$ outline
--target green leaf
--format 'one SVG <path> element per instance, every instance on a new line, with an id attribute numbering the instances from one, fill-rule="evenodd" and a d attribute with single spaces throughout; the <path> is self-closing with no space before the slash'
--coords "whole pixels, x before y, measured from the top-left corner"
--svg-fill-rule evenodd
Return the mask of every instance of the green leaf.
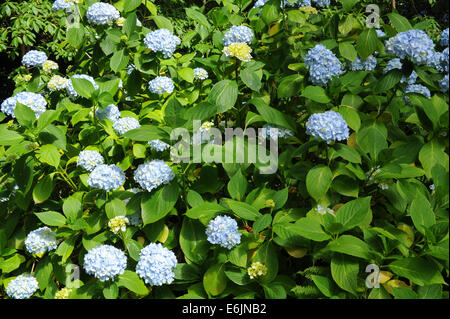
<path id="1" fill-rule="evenodd" d="M 73 196 L 70 196 L 64 201 L 63 206 L 63 211 L 69 220 L 69 221 L 73 222 L 78 219 L 82 217 L 82 203 L 78 199 Z"/>
<path id="2" fill-rule="evenodd" d="M 14 111 L 14 113 L 19 124 L 25 127 L 30 128 L 32 127 L 33 123 L 36 119 L 36 117 L 35 113 L 32 109 L 27 106 L 17 102 Z"/>
<path id="3" fill-rule="evenodd" d="M 365 29 L 359 36 L 357 40 L 356 49 L 361 59 L 364 60 L 376 50 L 379 42 L 378 37 L 374 28 L 368 28 L 370 29 Z"/>
<path id="4" fill-rule="evenodd" d="M 348 11 L 353 8 L 355 4 L 359 2 L 361 0 L 338 0 L 341 4 L 342 2 L 343 9 L 346 11 Z"/>
<path id="5" fill-rule="evenodd" d="M 151 18 L 153 19 L 158 28 L 163 29 L 167 29 L 171 32 L 173 33 L 174 31 L 173 26 L 170 20 L 162 16 L 152 16 Z"/>
<path id="6" fill-rule="evenodd" d="M 381 79 L 376 82 L 374 89 L 374 93 L 377 94 L 385 92 L 391 89 L 400 82 L 401 78 L 402 78 L 402 74 L 401 70 L 400 70 L 395 69 L 390 71 L 381 78 Z"/>
<path id="7" fill-rule="evenodd" d="M 317 201 L 324 197 L 332 183 L 333 175 L 329 167 L 322 165 L 318 165 L 311 169 L 308 173 L 306 177 L 306 187 L 309 194 Z"/>
<path id="8" fill-rule="evenodd" d="M 7 125 L 3 126 L 0 126 L 0 145 L 6 145 L 6 146 L 10 145 L 14 145 L 20 143 L 24 138 L 23 136 L 16 132 L 7 129 Z"/>
<path id="9" fill-rule="evenodd" d="M 412 29 L 412 27 L 407 18 L 404 17 L 398 14 L 399 13 L 391 12 L 393 13 L 388 13 L 387 15 L 394 28 L 395 28 L 397 32 L 403 32 Z"/>
<path id="10" fill-rule="evenodd" d="M 323 241 L 328 240 L 332 237 L 324 231 L 320 223 L 314 219 L 310 218 L 302 218 L 295 222 L 292 228 L 297 234 L 305 238 L 310 239 L 314 241 Z"/>
<path id="11" fill-rule="evenodd" d="M 421 257 L 409 257 L 394 261 L 388 265 L 393 272 L 399 276 L 404 277 L 421 286 L 433 284 L 444 284 L 445 282 L 439 269 L 436 263 L 427 260 Z"/>
<path id="12" fill-rule="evenodd" d="M 340 254 L 336 254 L 331 260 L 331 272 L 333 280 L 337 283 L 338 286 L 344 290 L 349 292 L 356 296 L 357 294 L 357 280 L 359 269 L 359 264 L 357 260 L 352 257 Z"/>
<path id="13" fill-rule="evenodd" d="M 210 267 L 208 269 L 205 273 L 203 279 L 203 285 L 206 292 L 211 295 L 215 296 L 219 295 L 226 289 L 228 280 L 227 276 L 225 274 L 225 264 L 219 264 L 214 264 Z"/>
<path id="14" fill-rule="evenodd" d="M 295 122 L 291 121 L 288 116 L 276 109 L 268 105 L 260 98 L 254 98 L 246 102 L 255 106 L 258 112 L 264 119 L 268 123 L 275 124 L 285 128 L 289 129 L 294 132 L 296 131 Z"/>
<path id="15" fill-rule="evenodd" d="M 301 86 L 304 78 L 304 76 L 298 74 L 294 74 L 285 77 L 282 79 L 278 87 L 277 94 L 278 94 L 278 98 L 286 98 L 291 97 L 298 94 L 300 91 Z"/>
<path id="16" fill-rule="evenodd" d="M 425 230 L 430 227 L 436 223 L 436 218 L 431 206 L 428 200 L 422 195 L 418 193 L 416 198 L 414 198 L 409 208 L 409 213 L 413 221 L 414 225 L 417 230 L 423 234 L 425 234 Z"/>
<path id="17" fill-rule="evenodd" d="M 40 180 L 38 182 L 35 186 L 32 194 L 34 202 L 37 204 L 45 202 L 50 196 L 53 190 L 53 179 L 52 175 L 46 175 Z"/>
<path id="18" fill-rule="evenodd" d="M 396 287 L 392 287 L 393 294 L 396 300 L 397 299 L 418 299 L 418 297 L 417 295 L 412 289 L 408 288 Z"/>
<path id="19" fill-rule="evenodd" d="M 280 1 L 276 0 L 269 0 L 263 7 L 260 15 L 263 21 L 268 25 L 269 25 L 281 18 L 281 16 Z"/>
<path id="20" fill-rule="evenodd" d="M 194 70 L 191 68 L 186 68 L 188 67 L 178 70 L 178 72 L 179 76 L 186 81 L 190 83 L 193 83 L 194 79 Z"/>
<path id="21" fill-rule="evenodd" d="M 279 283 L 273 283 L 273 282 L 267 285 L 263 285 L 264 293 L 266 298 L 269 299 L 286 299 L 287 295 L 286 291 L 283 285 Z"/>
<path id="22" fill-rule="evenodd" d="M 195 21 L 196 21 L 208 29 L 212 28 L 211 27 L 210 22 L 209 24 L 208 20 L 205 15 L 198 11 L 193 8 L 185 8 L 185 11 L 187 16 Z"/>
<path id="23" fill-rule="evenodd" d="M 167 133 L 165 131 L 158 127 L 153 125 L 142 125 L 141 127 L 128 131 L 123 135 L 124 137 L 129 138 L 136 141 L 142 141 L 147 142 L 151 140 L 158 139 L 166 139 L 169 137 Z"/>
<path id="24" fill-rule="evenodd" d="M 374 122 L 369 126 L 365 126 L 359 130 L 356 134 L 356 140 L 358 145 L 364 152 L 369 153 L 372 159 L 376 161 L 380 152 L 388 147 L 387 140 L 386 142 L 387 134 L 387 130 L 383 123 Z"/>
<path id="25" fill-rule="evenodd" d="M 129 12 L 135 10 L 142 2 L 142 0 L 127 0 L 124 2 L 124 6 L 123 8 L 124 12 Z"/>
<path id="26" fill-rule="evenodd" d="M 66 37 L 69 44 L 75 48 L 79 48 L 83 43 L 84 38 L 85 34 L 85 30 L 83 26 L 81 25 L 78 27 L 71 27 L 67 30 Z"/>
<path id="27" fill-rule="evenodd" d="M 305 97 L 319 103 L 325 104 L 330 102 L 331 101 L 329 97 L 327 96 L 326 92 L 322 87 L 316 86 L 307 86 L 302 92 L 301 96 Z"/>
<path id="28" fill-rule="evenodd" d="M 425 172 L 427 177 L 430 178 L 432 177 L 432 170 L 436 165 L 440 165 L 444 167 L 447 173 L 449 170 L 449 157 L 447 153 L 445 153 L 445 146 L 441 144 L 435 138 L 422 147 L 419 153 L 419 159 Z"/>
<path id="29" fill-rule="evenodd" d="M 130 58 L 126 50 L 122 49 L 123 50 L 116 51 L 113 55 L 110 61 L 110 65 L 111 69 L 115 72 L 118 72 L 127 66 Z"/>
<path id="30" fill-rule="evenodd" d="M 49 255 L 38 262 L 36 266 L 35 273 L 35 278 L 37 279 L 39 288 L 42 291 L 47 287 L 51 279 L 51 277 L 53 270 L 53 266 L 52 264 Z"/>
<path id="31" fill-rule="evenodd" d="M 116 283 L 114 282 L 107 281 L 102 291 L 105 298 L 106 299 L 117 299 L 119 291 L 119 289 Z"/>
<path id="32" fill-rule="evenodd" d="M 262 86 L 261 79 L 254 70 L 251 70 L 247 68 L 246 69 L 242 69 L 239 73 L 239 75 L 241 79 L 247 87 L 248 87 L 254 91 L 259 92 Z"/>
<path id="33" fill-rule="evenodd" d="M 272 216 L 269 214 L 265 214 L 257 218 L 253 224 L 253 231 L 254 233 L 258 233 L 270 226 L 272 222 Z"/>
<path id="34" fill-rule="evenodd" d="M 66 218 L 61 214 L 57 212 L 51 211 L 46 211 L 48 212 L 34 213 L 39 219 L 42 222 L 46 225 L 51 226 L 61 226 L 66 224 Z"/>
<path id="35" fill-rule="evenodd" d="M 141 202 L 142 218 L 145 225 L 156 222 L 166 216 L 172 209 L 175 205 L 179 197 L 179 190 L 178 186 L 174 183 L 169 183 L 169 184 L 151 194 L 149 198 L 143 197 Z"/>
<path id="36" fill-rule="evenodd" d="M 146 287 L 144 283 L 135 272 L 129 270 L 125 270 L 124 273 L 119 275 L 118 278 L 117 285 L 120 287 L 124 287 L 137 294 L 138 295 L 144 296 L 148 294 L 149 292 L 148 288 Z"/>
<path id="37" fill-rule="evenodd" d="M 251 283 L 251 279 L 250 279 L 246 270 L 241 268 L 232 268 L 228 270 L 225 270 L 225 275 L 232 281 L 236 284 L 239 285 L 246 285 Z"/>
<path id="38" fill-rule="evenodd" d="M 267 267 L 267 275 L 260 277 L 259 281 L 263 284 L 267 284 L 271 282 L 277 277 L 279 265 L 278 262 L 277 250 L 271 241 L 267 241 L 261 245 L 256 252 L 253 258 L 252 262 L 260 262 Z"/>
<path id="39" fill-rule="evenodd" d="M 343 42 L 339 43 L 339 51 L 341 55 L 341 56 L 352 62 L 353 62 L 356 60 L 357 56 L 357 52 L 354 46 L 351 42 Z"/>
<path id="40" fill-rule="evenodd" d="M 186 216 L 193 219 L 208 218 L 212 218 L 216 216 L 219 212 L 227 211 L 228 209 L 218 204 L 210 202 L 204 202 L 186 211 Z"/>
<path id="41" fill-rule="evenodd" d="M 333 285 L 332 281 L 328 278 L 323 276 L 317 275 L 312 275 L 311 278 L 316 285 L 317 287 L 325 296 L 330 298 L 334 295 L 333 292 Z"/>
<path id="42" fill-rule="evenodd" d="M 92 95 L 95 91 L 95 89 L 93 85 L 89 80 L 81 78 L 73 78 L 72 76 L 71 81 L 76 92 L 83 97 L 90 99 Z"/>
<path id="43" fill-rule="evenodd" d="M 230 180 L 227 186 L 228 191 L 231 197 L 236 200 L 240 201 L 244 198 L 248 185 L 246 177 L 241 173 L 240 168 Z"/>
<path id="44" fill-rule="evenodd" d="M 60 244 L 56 250 L 55 252 L 57 255 L 62 257 L 62 262 L 65 263 L 72 253 L 73 252 L 76 240 L 76 237 L 71 237 L 60 243 Z"/>
<path id="45" fill-rule="evenodd" d="M 363 241 L 356 237 L 349 235 L 342 235 L 337 239 L 329 243 L 326 248 L 333 251 L 353 256 L 365 259 L 370 260 L 372 256 L 370 252 L 370 247 Z"/>
<path id="46" fill-rule="evenodd" d="M 217 112 L 220 113 L 226 112 L 234 106 L 236 102 L 238 94 L 238 87 L 235 81 L 227 80 L 223 80 L 216 83 L 213 87 L 208 95 L 208 100 L 209 102 L 218 106 Z"/>
<path id="47" fill-rule="evenodd" d="M 336 216 L 336 220 L 343 225 L 343 231 L 351 229 L 357 226 L 363 226 L 369 218 L 371 219 L 372 213 L 370 207 L 370 203 L 371 197 L 359 198 L 348 202 L 337 211 Z"/>
<path id="48" fill-rule="evenodd" d="M 130 13 L 132 14 L 129 14 L 125 22 L 124 22 L 122 30 L 126 34 L 128 38 L 134 33 L 136 29 L 137 17 L 135 13 Z M 136 0 L 140 2 L 142 0 Z"/>
<path id="49" fill-rule="evenodd" d="M 339 156 L 346 160 L 347 160 L 352 163 L 362 164 L 361 163 L 361 155 L 354 149 L 346 145 L 341 143 L 336 144 L 331 147 L 334 149 L 335 153 L 332 153 L 331 159 L 336 157 Z"/>
<path id="50" fill-rule="evenodd" d="M 5 260 L 2 260 L 0 264 L 0 269 L 1 269 L 3 273 L 9 273 L 15 270 L 26 260 L 23 256 L 18 254 L 14 254 L 13 256 Z"/>
<path id="51" fill-rule="evenodd" d="M 205 229 L 203 225 L 199 222 L 195 220 L 188 218 L 184 218 L 181 229 L 179 240 L 181 249 L 188 260 L 197 264 L 202 264 L 206 260 L 210 246 L 206 239 Z"/>
<path id="52" fill-rule="evenodd" d="M 255 221 L 257 218 L 261 216 L 261 215 L 257 209 L 250 205 L 246 203 L 236 201 L 228 199 L 227 202 L 228 205 L 233 212 L 240 217 L 246 220 L 250 220 Z"/>
<path id="53" fill-rule="evenodd" d="M 37 157 L 38 158 L 40 162 L 49 164 L 50 165 L 56 168 L 59 166 L 61 154 L 59 152 L 57 147 L 53 145 L 49 144 L 45 144 L 47 145 L 42 145 L 36 153 Z"/>
<path id="54" fill-rule="evenodd" d="M 108 218 L 111 219 L 118 216 L 125 216 L 126 214 L 126 206 L 124 202 L 118 198 L 115 198 L 105 204 L 105 211 Z"/>

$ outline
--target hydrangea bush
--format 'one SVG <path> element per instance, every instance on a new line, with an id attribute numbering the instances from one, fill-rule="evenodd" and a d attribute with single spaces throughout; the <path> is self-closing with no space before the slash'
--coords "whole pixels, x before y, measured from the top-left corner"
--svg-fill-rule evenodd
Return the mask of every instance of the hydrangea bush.
<path id="1" fill-rule="evenodd" d="M 82 298 L 338 298 L 347 299 L 448 298 L 449 249 L 448 242 L 449 165 L 448 146 L 448 28 L 428 35 L 424 23 L 415 24 L 389 8 L 382 8 L 379 28 L 366 27 L 365 3 L 357 0 L 269 1 L 229 0 L 210 6 L 185 8 L 187 29 L 179 33 L 151 1 L 54 1 L 54 11 L 73 20 L 60 20 L 66 43 L 76 53 L 68 68 L 53 62 L 54 53 L 38 46 L 23 54 L 24 79 L 0 106 L 0 297 L 73 299 Z M 205 150 L 224 149 L 214 132 L 225 132 L 227 128 L 262 129 L 264 139 L 277 143 L 277 170 L 265 175 L 262 162 L 240 161 L 232 153 L 231 160 L 176 161 L 171 155 L 178 148 L 170 133 L 182 127 L 190 133 L 187 145 Z M 75 264 L 80 270 L 76 279 L 69 270 Z M 365 271 L 370 264 L 377 271 L 372 274 Z"/>

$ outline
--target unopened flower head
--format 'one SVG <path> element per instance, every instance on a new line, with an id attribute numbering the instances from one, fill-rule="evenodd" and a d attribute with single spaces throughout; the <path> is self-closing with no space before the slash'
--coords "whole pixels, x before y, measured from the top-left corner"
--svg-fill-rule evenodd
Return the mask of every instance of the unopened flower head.
<path id="1" fill-rule="evenodd" d="M 155 94 L 162 95 L 163 93 L 167 93 L 169 94 L 173 92 L 174 88 L 174 84 L 172 80 L 168 77 L 164 76 L 157 76 L 156 78 L 148 82 L 150 92 L 151 92 Z"/>
<path id="2" fill-rule="evenodd" d="M 266 266 L 260 262 L 253 262 L 249 268 L 247 270 L 248 276 L 249 274 L 250 279 L 255 279 L 255 278 L 267 275 L 267 272 L 268 270 Z"/>
<path id="3" fill-rule="evenodd" d="M 125 180 L 125 175 L 121 168 L 113 164 L 109 165 L 101 164 L 96 166 L 90 174 L 88 178 L 88 183 L 90 187 L 102 189 L 108 191 L 114 190 L 122 186 Z"/>
<path id="4" fill-rule="evenodd" d="M 204 80 L 208 78 L 208 73 L 205 69 L 201 68 L 195 68 L 194 71 L 194 79 L 197 80 Z"/>
<path id="5" fill-rule="evenodd" d="M 333 77 L 339 77 L 343 71 L 342 66 L 340 62 L 334 54 L 324 46 L 319 44 L 313 48 L 308 51 L 305 60 L 305 64 L 310 67 L 309 72 L 310 79 L 313 84 L 318 85 L 324 86 L 330 82 Z"/>
<path id="6" fill-rule="evenodd" d="M 101 2 L 96 2 L 88 8 L 86 14 L 87 20 L 91 23 L 95 25 L 103 25 L 111 23 L 116 20 L 120 18 L 120 12 L 112 5 L 107 3 Z"/>
<path id="7" fill-rule="evenodd" d="M 400 33 L 395 36 L 385 41 L 385 49 L 388 54 L 392 54 L 402 59 L 406 58 L 410 58 L 413 62 L 419 65 L 423 65 L 427 63 L 431 58 L 434 53 L 434 43 L 423 30 L 408 30 Z"/>
<path id="8" fill-rule="evenodd" d="M 152 140 L 148 142 L 148 143 L 151 149 L 155 150 L 160 152 L 165 151 L 165 150 L 170 148 L 170 145 L 160 140 Z"/>
<path id="9" fill-rule="evenodd" d="M 89 171 L 93 171 L 95 167 L 104 163 L 104 160 L 102 156 L 98 151 L 94 150 L 83 150 L 85 151 L 81 151 L 77 159 L 77 166 L 80 166 L 85 169 Z"/>
<path id="10" fill-rule="evenodd" d="M 47 85 L 47 87 L 51 90 L 49 91 L 54 91 L 61 90 L 65 89 L 68 84 L 69 80 L 65 78 L 58 75 L 54 75 L 49 81 Z"/>
<path id="11" fill-rule="evenodd" d="M 16 103 L 19 103 L 29 107 L 29 108 L 35 112 L 36 118 L 39 118 L 40 115 L 46 111 L 46 107 L 47 103 L 43 96 L 39 94 L 30 92 L 20 92 L 14 96 L 6 99 L 2 102 L 1 107 L 1 111 L 6 114 L 14 118 L 15 118 L 15 113 Z"/>
<path id="12" fill-rule="evenodd" d="M 340 141 L 348 139 L 349 135 L 349 129 L 346 122 L 342 116 L 338 113 L 334 111 L 329 111 L 322 113 L 316 113 L 311 115 L 306 123 L 306 134 L 310 135 L 314 137 L 325 141 L 329 144 L 334 141 Z"/>
<path id="13" fill-rule="evenodd" d="M 282 127 L 270 124 L 265 124 L 263 127 L 264 131 L 266 134 L 267 138 L 277 139 L 282 138 L 286 138 L 290 137 L 294 135 L 292 131 L 288 129 L 282 128 Z"/>
<path id="14" fill-rule="evenodd" d="M 105 109 L 101 110 L 102 109 L 97 109 L 95 113 L 96 117 L 100 120 L 109 120 L 113 122 L 117 121 L 120 117 L 121 113 L 117 106 L 113 104 L 109 104 Z"/>
<path id="15" fill-rule="evenodd" d="M 109 220 L 108 225 L 108 226 L 112 232 L 116 234 L 120 231 L 125 232 L 126 230 L 126 226 L 129 222 L 129 220 L 127 217 L 123 216 L 117 216 Z"/>
<path id="16" fill-rule="evenodd" d="M 212 244 L 218 244 L 222 247 L 230 249 L 239 244 L 241 240 L 241 235 L 238 231 L 238 226 L 236 220 L 228 216 L 218 216 L 211 220 L 208 225 L 206 229 L 207 240 Z"/>
<path id="17" fill-rule="evenodd" d="M 59 67 L 57 63 L 51 60 L 48 60 L 44 62 L 42 66 L 44 71 L 48 73 L 55 71 L 59 69 Z"/>
<path id="18" fill-rule="evenodd" d="M 242 25 L 238 26 L 232 26 L 225 34 L 223 40 L 223 44 L 225 47 L 230 45 L 234 43 L 241 43 L 250 44 L 253 40 L 254 37 L 252 29 L 246 26 Z"/>
<path id="19" fill-rule="evenodd" d="M 113 128 L 116 133 L 120 135 L 124 135 L 127 131 L 141 127 L 140 126 L 139 122 L 137 119 L 130 117 L 125 117 L 119 119 L 113 123 Z"/>
<path id="20" fill-rule="evenodd" d="M 119 17 L 115 22 L 118 26 L 122 27 L 124 24 L 126 20 L 124 17 Z"/>
<path id="21" fill-rule="evenodd" d="M 358 56 L 355 61 L 351 63 L 350 68 L 350 70 L 355 71 L 362 71 L 360 70 L 369 71 L 374 70 L 377 64 L 377 59 L 372 55 L 371 55 L 364 60 L 361 60 Z"/>
<path id="22" fill-rule="evenodd" d="M 144 43 L 147 49 L 150 49 L 155 52 L 161 52 L 164 58 L 170 58 L 173 54 L 177 46 L 181 44 L 181 39 L 173 34 L 167 29 L 158 29 L 158 30 L 151 32 L 146 35 L 144 39 Z"/>
<path id="23" fill-rule="evenodd" d="M 32 50 L 28 52 L 22 57 L 22 64 L 27 67 L 33 67 L 42 66 L 47 60 L 47 56 L 44 52 L 36 50 Z"/>
<path id="24" fill-rule="evenodd" d="M 96 91 L 99 88 L 97 84 L 95 82 L 94 78 L 88 75 L 84 74 L 76 74 L 75 76 L 74 74 L 68 82 L 66 88 L 67 93 L 71 99 L 76 99 L 79 95 L 74 88 L 71 79 L 77 78 L 82 79 L 84 79 L 90 81 Z"/>
<path id="25" fill-rule="evenodd" d="M 318 12 L 316 8 L 309 6 L 300 6 L 299 10 L 308 14 L 317 14 Z M 302 2 L 305 3 L 305 1 Z"/>
<path id="26" fill-rule="evenodd" d="M 234 57 L 240 60 L 245 62 L 249 62 L 252 58 L 251 54 L 252 50 L 246 43 L 242 43 L 238 42 L 236 43 L 232 43 L 229 45 L 224 47 L 223 49 L 223 53 L 228 57 Z"/>
<path id="27" fill-rule="evenodd" d="M 150 192 L 154 189 L 159 187 L 160 185 L 167 184 L 175 177 L 175 175 L 169 166 L 162 160 L 155 160 L 143 163 L 138 166 L 134 173 L 134 178 L 137 183 L 144 189 Z"/>
<path id="28" fill-rule="evenodd" d="M 29 298 L 39 289 L 38 282 L 35 277 L 29 274 L 22 274 L 10 281 L 8 285 L 6 290 L 6 294 L 11 298 L 18 299 L 25 299 Z"/>
<path id="29" fill-rule="evenodd" d="M 25 240 L 25 246 L 27 251 L 32 254 L 41 255 L 48 251 L 55 250 L 58 243 L 56 239 L 56 233 L 51 230 L 50 228 L 45 226 L 32 231 L 28 234 Z"/>
<path id="30" fill-rule="evenodd" d="M 55 295 L 55 299 L 68 299 L 72 291 L 72 289 L 66 288 L 62 288 L 61 290 L 57 291 Z"/>
<path id="31" fill-rule="evenodd" d="M 110 245 L 102 245 L 89 250 L 88 252 L 84 257 L 84 268 L 87 274 L 92 275 L 101 281 L 113 280 L 118 275 L 123 274 L 127 265 L 127 259 L 123 251 L 114 247 Z"/>
<path id="32" fill-rule="evenodd" d="M 173 271 L 177 264 L 177 260 L 174 253 L 160 244 L 151 243 L 141 250 L 137 266 L 136 267 L 136 273 L 148 284 L 152 286 L 159 286 L 172 283 L 175 275 Z"/>

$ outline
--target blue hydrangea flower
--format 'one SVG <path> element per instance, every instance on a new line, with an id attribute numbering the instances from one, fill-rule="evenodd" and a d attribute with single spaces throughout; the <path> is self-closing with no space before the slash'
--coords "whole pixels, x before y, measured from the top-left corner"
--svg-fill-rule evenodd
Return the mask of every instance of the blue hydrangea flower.
<path id="1" fill-rule="evenodd" d="M 95 114 L 99 120 L 109 120 L 113 122 L 117 121 L 120 118 L 121 114 L 121 113 L 116 105 L 112 104 L 111 104 L 106 107 L 106 108 L 102 110 L 98 109 L 97 110 Z"/>
<path id="2" fill-rule="evenodd" d="M 427 63 L 432 57 L 434 53 L 434 43 L 423 30 L 407 30 L 409 31 L 400 32 L 395 36 L 385 41 L 385 49 L 388 54 L 392 54 L 402 59 L 409 57 L 415 63 L 419 65 L 423 65 Z"/>
<path id="3" fill-rule="evenodd" d="M 447 47 L 448 48 L 444 49 L 441 55 L 441 69 L 438 69 L 439 71 L 447 73 L 449 72 L 449 62 L 450 64 L 449 57 L 449 48 Z"/>
<path id="4" fill-rule="evenodd" d="M 113 128 L 116 133 L 120 135 L 124 135 L 127 131 L 141 127 L 140 126 L 139 122 L 137 119 L 130 117 L 125 117 L 119 119 L 113 123 Z"/>
<path id="5" fill-rule="evenodd" d="M 96 90 L 98 89 L 98 85 L 95 82 L 94 78 L 88 75 L 84 74 L 75 74 L 77 75 L 73 75 L 66 85 L 66 91 L 67 93 L 71 99 L 76 99 L 79 95 L 74 88 L 72 83 L 71 79 L 76 78 L 85 79 L 91 82 L 94 87 L 95 91 Z"/>
<path id="6" fill-rule="evenodd" d="M 410 104 L 410 101 L 406 94 L 411 93 L 417 93 L 422 95 L 428 98 L 432 97 L 431 96 L 430 90 L 426 87 L 420 84 L 411 84 L 406 87 L 404 91 L 403 100 L 408 104 Z"/>
<path id="7" fill-rule="evenodd" d="M 136 267 L 136 273 L 148 284 L 152 286 L 159 286 L 172 283 L 175 275 L 173 271 L 177 264 L 177 260 L 175 254 L 171 251 L 163 246 L 159 243 L 151 243 L 141 250 L 137 266 Z"/>
<path id="8" fill-rule="evenodd" d="M 349 135 L 349 129 L 346 122 L 342 116 L 342 115 L 334 111 L 326 111 L 328 112 L 312 114 L 306 123 L 306 134 L 310 135 L 314 137 L 325 141 L 329 144 L 333 141 L 340 141 L 348 139 Z"/>
<path id="9" fill-rule="evenodd" d="M 246 26 L 242 25 L 238 26 L 232 26 L 225 34 L 223 40 L 223 44 L 224 46 L 228 46 L 232 44 L 233 43 L 243 43 L 250 44 L 252 41 L 254 37 L 252 29 Z"/>
<path id="10" fill-rule="evenodd" d="M 175 175 L 169 166 L 162 160 L 154 160 L 150 162 L 145 162 L 144 164 L 140 164 L 137 168 L 134 173 L 134 179 L 141 187 L 149 192 L 163 184 L 168 184 L 175 176 Z"/>
<path id="11" fill-rule="evenodd" d="M 285 7 L 291 8 L 294 7 L 311 7 L 311 0 L 300 0 L 293 3 L 291 3 L 286 0 L 284 1 Z M 255 4 L 253 8 L 261 7 L 269 1 L 270 0 L 258 0 Z M 281 7 L 283 7 L 283 1 L 281 1 L 280 6 Z"/>
<path id="12" fill-rule="evenodd" d="M 98 165 L 104 164 L 104 160 L 102 156 L 98 151 L 94 150 L 83 150 L 85 151 L 81 151 L 77 159 L 77 166 L 80 166 L 85 169 L 89 171 L 91 171 Z"/>
<path id="13" fill-rule="evenodd" d="M 384 31 L 380 29 L 376 29 L 376 32 L 378 37 L 382 37 L 386 36 L 386 35 Z"/>
<path id="14" fill-rule="evenodd" d="M 449 74 L 448 74 L 443 77 L 443 78 L 440 82 L 440 86 L 443 92 L 447 92 L 449 89 Z"/>
<path id="15" fill-rule="evenodd" d="M 130 75 L 135 69 L 136 68 L 134 64 L 131 64 L 127 66 L 127 74 Z"/>
<path id="16" fill-rule="evenodd" d="M 73 1 L 69 0 L 57 0 L 53 2 L 52 8 L 55 12 L 56 11 L 64 9 L 69 9 L 73 5 Z"/>
<path id="17" fill-rule="evenodd" d="M 446 28 L 442 33 L 440 37 L 440 42 L 441 46 L 449 46 L 449 28 Z"/>
<path id="18" fill-rule="evenodd" d="M 22 274 L 10 281 L 7 287 L 6 291 L 7 295 L 11 298 L 18 299 L 24 299 L 29 298 L 39 289 L 38 282 L 35 277 L 29 274 Z"/>
<path id="19" fill-rule="evenodd" d="M 383 71 L 385 73 L 386 73 L 394 69 L 397 69 L 401 70 L 403 65 L 400 59 L 399 58 L 395 58 L 391 60 L 390 60 L 387 64 Z"/>
<path id="20" fill-rule="evenodd" d="M 228 216 L 218 216 L 211 220 L 208 225 L 206 229 L 207 240 L 212 244 L 218 244 L 222 247 L 230 249 L 239 244 L 241 240 L 241 235 L 238 231 L 238 226 L 236 220 Z"/>
<path id="21" fill-rule="evenodd" d="M 25 240 L 25 246 L 27 251 L 32 254 L 43 254 L 47 251 L 55 250 L 57 246 L 56 233 L 52 231 L 49 227 L 42 227 L 30 232 L 27 236 Z"/>
<path id="22" fill-rule="evenodd" d="M 164 58 L 170 58 L 173 54 L 176 48 L 176 46 L 181 44 L 181 39 L 178 37 L 172 34 L 169 30 L 165 29 L 158 29 L 158 30 L 151 32 L 146 35 L 144 39 L 144 43 L 147 49 L 150 49 L 155 52 L 162 52 Z"/>
<path id="23" fill-rule="evenodd" d="M 361 71 L 359 70 L 369 71 L 374 70 L 377 64 L 377 60 L 373 55 L 369 55 L 366 60 L 361 60 L 358 56 L 355 61 L 351 63 L 350 68 L 353 71 Z"/>
<path id="24" fill-rule="evenodd" d="M 140 210 L 130 215 L 127 215 L 128 221 L 129 219 L 129 223 L 131 226 L 135 226 L 137 227 L 141 225 L 142 225 L 143 221 L 141 216 L 141 212 Z"/>
<path id="25" fill-rule="evenodd" d="M 256 3 L 255 3 L 253 8 L 255 8 L 264 6 L 265 2 L 266 4 L 268 0 L 257 0 Z"/>
<path id="26" fill-rule="evenodd" d="M 28 92 L 20 92 L 14 96 L 6 99 L 2 102 L 1 107 L 1 111 L 15 119 L 15 113 L 16 102 L 27 106 L 35 112 L 36 118 L 39 118 L 40 115 L 46 111 L 46 107 L 47 103 L 42 95 L 36 93 Z"/>
<path id="27" fill-rule="evenodd" d="M 208 73 L 205 69 L 201 68 L 195 68 L 194 71 L 194 79 L 197 80 L 204 80 L 208 78 Z"/>
<path id="28" fill-rule="evenodd" d="M 280 138 L 287 138 L 291 136 L 293 136 L 293 132 L 288 129 L 282 128 L 282 127 L 270 124 L 266 124 L 263 126 L 264 132 L 263 130 L 263 135 L 266 135 L 267 138 L 277 139 Z"/>
<path id="29" fill-rule="evenodd" d="M 160 95 L 164 93 L 172 93 L 174 89 L 174 84 L 172 80 L 168 77 L 164 76 L 157 76 L 156 78 L 148 82 L 150 92 Z"/>
<path id="30" fill-rule="evenodd" d="M 90 174 L 88 178 L 88 184 L 90 187 L 102 189 L 108 191 L 114 190 L 122 186 L 125 180 L 125 175 L 121 168 L 113 164 L 112 165 L 100 164 L 95 167 Z"/>
<path id="31" fill-rule="evenodd" d="M 87 20 L 91 23 L 97 25 L 104 25 L 112 22 L 120 18 L 120 12 L 112 5 L 107 3 L 101 2 L 97 2 L 89 7 L 86 13 Z"/>
<path id="32" fill-rule="evenodd" d="M 127 259 L 123 251 L 114 247 L 110 245 L 102 245 L 89 250 L 88 252 L 84 257 L 84 268 L 87 274 L 92 275 L 101 281 L 115 280 L 114 279 L 118 274 L 123 274 L 127 265 Z"/>
<path id="33" fill-rule="evenodd" d="M 161 152 L 171 147 L 170 146 L 170 145 L 160 140 L 152 140 L 148 142 L 149 145 L 153 150 Z"/>
<path id="34" fill-rule="evenodd" d="M 36 50 L 32 50 L 28 52 L 22 57 L 22 64 L 27 67 L 31 67 L 42 66 L 47 60 L 48 59 L 46 53 Z"/>
<path id="35" fill-rule="evenodd" d="M 326 7 L 330 5 L 330 0 L 312 0 L 318 8 L 319 7 Z"/>
<path id="36" fill-rule="evenodd" d="M 305 64 L 310 67 L 309 73 L 311 82 L 316 85 L 324 86 L 333 79 L 331 77 L 338 77 L 343 71 L 342 66 L 340 62 L 334 54 L 324 46 L 319 44 L 313 48 L 308 51 L 305 60 Z"/>
<path id="37" fill-rule="evenodd" d="M 403 75 L 400 81 L 402 83 L 406 82 L 408 84 L 414 84 L 416 81 L 418 77 L 418 74 L 414 71 L 412 71 L 410 76 L 407 78 L 404 76 Z"/>

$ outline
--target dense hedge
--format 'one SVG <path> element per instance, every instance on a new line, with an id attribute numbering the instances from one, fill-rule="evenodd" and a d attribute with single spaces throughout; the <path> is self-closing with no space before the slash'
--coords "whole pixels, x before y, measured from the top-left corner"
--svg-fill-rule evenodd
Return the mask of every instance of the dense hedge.
<path id="1" fill-rule="evenodd" d="M 449 249 L 448 208 L 449 201 L 448 112 L 448 33 L 433 18 L 407 19 L 392 8 L 392 1 L 380 1 L 380 19 L 365 10 L 370 2 L 355 0 L 258 1 L 238 0 L 201 2 L 176 13 L 175 19 L 162 15 L 155 4 L 147 0 L 109 1 L 115 7 L 92 0 L 43 2 L 41 6 L 53 5 L 52 15 L 63 35 L 55 40 L 62 52 L 35 41 L 20 55 L 21 67 L 16 70 L 15 88 L 0 105 L 0 296 L 6 298 L 435 298 L 448 298 Z M 276 170 L 267 172 L 263 160 L 238 162 L 239 153 L 250 148 L 251 138 L 227 141 L 244 144 L 225 162 L 227 146 L 208 135 L 216 129 L 223 133 L 229 127 L 247 129 L 265 127 L 263 148 L 276 145 L 268 160 L 277 160 Z M 180 162 L 173 159 L 180 142 L 170 134 L 181 128 L 193 135 L 187 145 L 224 156 L 208 162 Z"/>

